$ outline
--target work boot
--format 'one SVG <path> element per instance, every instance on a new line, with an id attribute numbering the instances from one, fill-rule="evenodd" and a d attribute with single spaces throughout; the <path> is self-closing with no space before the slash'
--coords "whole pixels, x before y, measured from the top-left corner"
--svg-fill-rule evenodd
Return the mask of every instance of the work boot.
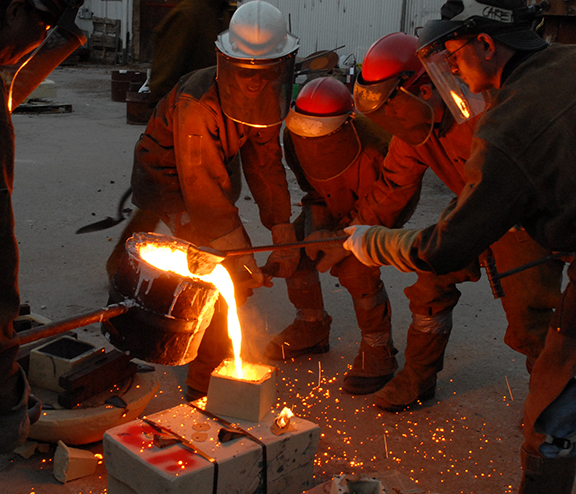
<path id="1" fill-rule="evenodd" d="M 332 318 L 326 314 L 322 320 L 310 321 L 306 321 L 296 318 L 293 323 L 272 339 L 266 347 L 264 353 L 267 358 L 273 360 L 287 360 L 307 354 L 319 354 L 329 352 L 329 335 Z"/>
<path id="2" fill-rule="evenodd" d="M 358 324 L 362 332 L 362 339 L 358 355 L 355 357 L 352 367 L 344 377 L 342 390 L 350 394 L 368 394 L 376 392 L 394 377 L 394 373 L 398 366 L 394 355 L 398 352 L 393 346 L 391 334 L 390 305 L 385 291 L 381 290 L 371 297 L 360 299 L 353 299 Z"/>
<path id="3" fill-rule="evenodd" d="M 408 331 L 405 353 L 405 364 L 403 369 L 375 395 L 375 404 L 380 408 L 389 412 L 399 412 L 417 403 L 434 398 L 437 380 L 437 375 L 443 368 L 444 356 L 452 325 L 452 310 L 433 316 L 424 316 L 413 313 L 413 322 Z M 425 332 L 419 328 L 435 331 L 442 331 L 441 333 Z"/>
<path id="4" fill-rule="evenodd" d="M 571 494 L 573 488 L 576 471 L 576 457 L 552 458 L 544 458 L 530 455 L 523 447 L 521 450 L 521 459 L 523 471 L 523 475 L 518 494 Z"/>

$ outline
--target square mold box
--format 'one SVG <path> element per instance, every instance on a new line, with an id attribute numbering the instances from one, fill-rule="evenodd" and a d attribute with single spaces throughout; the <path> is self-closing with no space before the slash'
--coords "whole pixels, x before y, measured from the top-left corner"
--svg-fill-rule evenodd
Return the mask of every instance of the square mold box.
<path id="1" fill-rule="evenodd" d="M 247 364 L 247 368 L 259 376 L 256 380 L 239 379 L 225 375 L 227 367 L 232 365 L 230 360 L 225 360 L 211 375 L 207 398 L 206 410 L 215 414 L 258 423 L 272 408 L 276 401 L 276 367 L 260 364 Z"/>
<path id="2" fill-rule="evenodd" d="M 75 370 L 88 361 L 105 351 L 103 347 L 97 348 L 93 345 L 89 343 L 77 340 L 68 336 L 64 336 L 31 350 L 28 377 L 30 385 L 58 392 L 65 391 L 59 384 L 59 380 L 60 376 L 72 370 Z"/>

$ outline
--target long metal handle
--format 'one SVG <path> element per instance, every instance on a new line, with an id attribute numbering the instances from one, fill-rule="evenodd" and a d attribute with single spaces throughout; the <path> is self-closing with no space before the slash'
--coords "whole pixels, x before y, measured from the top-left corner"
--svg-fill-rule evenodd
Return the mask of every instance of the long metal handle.
<path id="1" fill-rule="evenodd" d="M 280 244 L 276 244 L 270 245 L 223 251 L 222 254 L 226 256 L 241 255 L 269 251 L 286 250 L 303 247 L 303 246 L 316 244 L 320 245 L 338 242 L 343 242 L 349 238 L 348 236 L 342 236 L 340 237 L 336 237 L 329 239 L 322 239 Z"/>
<path id="2" fill-rule="evenodd" d="M 124 303 L 118 303 L 88 313 L 73 317 L 60 321 L 47 324 L 31 329 L 17 333 L 21 344 L 22 345 L 48 337 L 59 334 L 90 324 L 103 321 L 124 314 L 129 310 L 130 306 Z"/>

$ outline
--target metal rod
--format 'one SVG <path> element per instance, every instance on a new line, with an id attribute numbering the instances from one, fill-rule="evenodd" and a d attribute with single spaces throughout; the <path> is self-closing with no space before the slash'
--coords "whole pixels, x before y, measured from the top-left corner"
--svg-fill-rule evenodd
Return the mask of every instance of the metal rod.
<path id="1" fill-rule="evenodd" d="M 349 238 L 348 236 L 341 236 L 328 239 L 323 239 L 304 241 L 290 243 L 267 245 L 265 246 L 253 247 L 242 249 L 235 249 L 221 252 L 226 256 L 237 255 L 241 255 L 259 252 L 294 249 L 302 247 L 307 245 L 320 244 L 320 245 L 338 242 L 343 242 Z"/>
<path id="2" fill-rule="evenodd" d="M 87 313 L 60 321 L 47 324 L 18 333 L 19 340 L 21 345 L 36 341 L 47 337 L 59 334 L 90 324 L 103 321 L 124 314 L 129 310 L 130 306 L 125 303 L 119 303 Z"/>

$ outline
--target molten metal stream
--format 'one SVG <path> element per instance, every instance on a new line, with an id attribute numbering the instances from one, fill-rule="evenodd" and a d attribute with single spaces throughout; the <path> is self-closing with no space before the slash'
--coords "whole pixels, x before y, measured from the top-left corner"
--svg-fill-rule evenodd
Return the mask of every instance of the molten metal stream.
<path id="1" fill-rule="evenodd" d="M 164 271 L 171 271 L 182 276 L 200 279 L 215 285 L 228 304 L 228 334 L 233 343 L 234 359 L 234 369 L 231 376 L 240 379 L 244 379 L 243 365 L 240 355 L 242 336 L 235 300 L 234 287 L 229 274 L 223 266 L 217 265 L 213 272 L 207 275 L 197 275 L 190 272 L 188 268 L 187 251 L 171 247 L 167 245 L 149 243 L 139 247 L 139 254 L 144 261 Z"/>

